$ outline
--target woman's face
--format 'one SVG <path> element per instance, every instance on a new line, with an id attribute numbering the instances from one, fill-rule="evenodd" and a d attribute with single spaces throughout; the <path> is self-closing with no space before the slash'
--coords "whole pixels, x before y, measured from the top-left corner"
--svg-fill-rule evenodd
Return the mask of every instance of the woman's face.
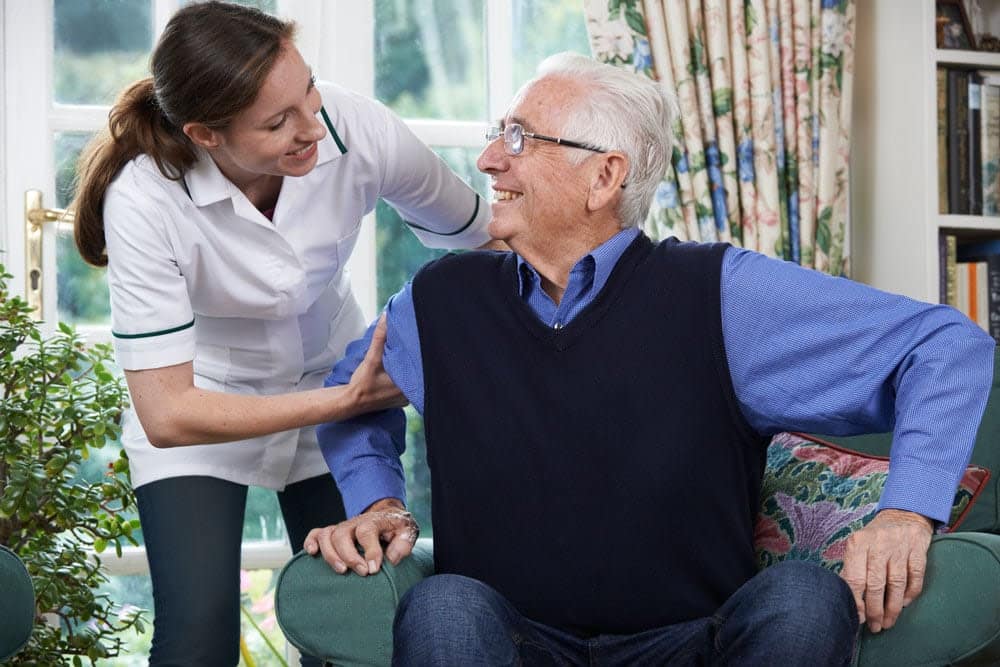
<path id="1" fill-rule="evenodd" d="M 302 176 L 310 172 L 317 162 L 317 142 L 326 136 L 326 129 L 316 117 L 322 104 L 321 96 L 315 87 L 311 71 L 293 44 L 286 43 L 253 103 L 237 115 L 226 129 L 212 131 L 214 146 L 205 146 L 223 173 L 239 187 L 257 181 L 262 176 Z"/>

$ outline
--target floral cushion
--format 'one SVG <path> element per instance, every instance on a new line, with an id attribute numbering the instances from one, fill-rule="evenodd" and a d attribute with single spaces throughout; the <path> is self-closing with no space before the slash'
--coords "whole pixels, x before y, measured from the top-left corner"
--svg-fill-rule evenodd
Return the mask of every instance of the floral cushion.
<path id="1" fill-rule="evenodd" d="M 810 436 L 794 433 L 781 433 L 774 437 L 769 447 L 761 495 L 762 507 L 756 523 L 754 540 L 760 569 L 785 559 L 806 560 L 816 562 L 836 572 L 842 568 L 847 537 L 873 519 L 886 481 L 889 464 L 888 459 L 845 449 Z M 990 477 L 990 470 L 970 464 L 961 480 L 954 501 L 948 526 L 941 526 L 939 533 L 954 530 L 962 521 Z"/>

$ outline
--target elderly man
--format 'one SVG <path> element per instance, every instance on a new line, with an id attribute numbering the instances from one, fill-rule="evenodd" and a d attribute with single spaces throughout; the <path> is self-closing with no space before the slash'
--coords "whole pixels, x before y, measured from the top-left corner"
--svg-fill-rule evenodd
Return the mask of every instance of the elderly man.
<path id="1" fill-rule="evenodd" d="M 432 488 L 436 571 L 402 599 L 394 626 L 395 660 L 400 664 L 631 664 L 844 665 L 849 663 L 859 619 L 876 632 L 893 625 L 902 607 L 919 594 L 933 523 L 946 521 L 957 481 L 969 456 L 992 376 L 993 341 L 952 309 L 912 301 L 722 244 L 653 243 L 639 231 L 670 151 L 671 105 L 653 82 L 585 58 L 565 54 L 548 59 L 518 95 L 478 161 L 495 189 L 491 233 L 515 252 L 472 252 L 431 262 L 388 304 L 384 368 L 425 419 Z M 895 441 L 889 479 L 875 520 L 851 538 L 841 578 L 813 564 L 786 561 L 756 574 L 752 535 L 769 435 L 787 429 L 844 434 L 893 428 Z M 340 572 L 369 574 L 408 555 L 418 530 L 403 506 L 403 417 L 394 410 L 320 428 L 319 439 L 353 519 L 311 532 L 304 546 Z M 332 372 L 329 383 L 345 383 L 368 345 L 363 339 Z"/>

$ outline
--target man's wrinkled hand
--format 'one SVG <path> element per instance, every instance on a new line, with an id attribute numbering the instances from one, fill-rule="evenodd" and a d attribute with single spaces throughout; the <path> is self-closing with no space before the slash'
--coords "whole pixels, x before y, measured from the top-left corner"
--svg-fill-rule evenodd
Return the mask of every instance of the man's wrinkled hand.
<path id="1" fill-rule="evenodd" d="M 887 509 L 879 512 L 868 525 L 848 538 L 841 576 L 850 587 L 856 603 L 861 623 L 867 623 L 869 630 L 876 633 L 893 626 L 903 608 L 915 599 L 922 591 L 929 547 L 933 530 L 931 521 L 922 515 L 902 510 Z"/>
<path id="2" fill-rule="evenodd" d="M 413 517 L 397 499 L 384 499 L 373 504 L 368 510 L 349 520 L 333 525 L 311 530 L 304 541 L 303 548 L 313 556 L 321 553 L 324 559 L 337 573 L 344 574 L 350 570 L 361 576 L 378 573 L 385 557 L 394 565 L 410 554 L 419 534 L 419 526 Z M 383 555 L 383 542 L 388 544 Z M 364 554 L 359 552 L 358 544 Z"/>

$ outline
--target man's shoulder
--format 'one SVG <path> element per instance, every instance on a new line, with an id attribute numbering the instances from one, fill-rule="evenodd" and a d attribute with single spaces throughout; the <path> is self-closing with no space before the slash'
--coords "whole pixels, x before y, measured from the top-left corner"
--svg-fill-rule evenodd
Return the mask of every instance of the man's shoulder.
<path id="1" fill-rule="evenodd" d="M 459 253 L 449 253 L 427 263 L 419 269 L 415 277 L 426 276 L 450 276 L 460 273 L 478 271 L 491 271 L 500 270 L 507 261 L 513 261 L 513 254 L 508 251 L 484 250 L 472 250 Z"/>

